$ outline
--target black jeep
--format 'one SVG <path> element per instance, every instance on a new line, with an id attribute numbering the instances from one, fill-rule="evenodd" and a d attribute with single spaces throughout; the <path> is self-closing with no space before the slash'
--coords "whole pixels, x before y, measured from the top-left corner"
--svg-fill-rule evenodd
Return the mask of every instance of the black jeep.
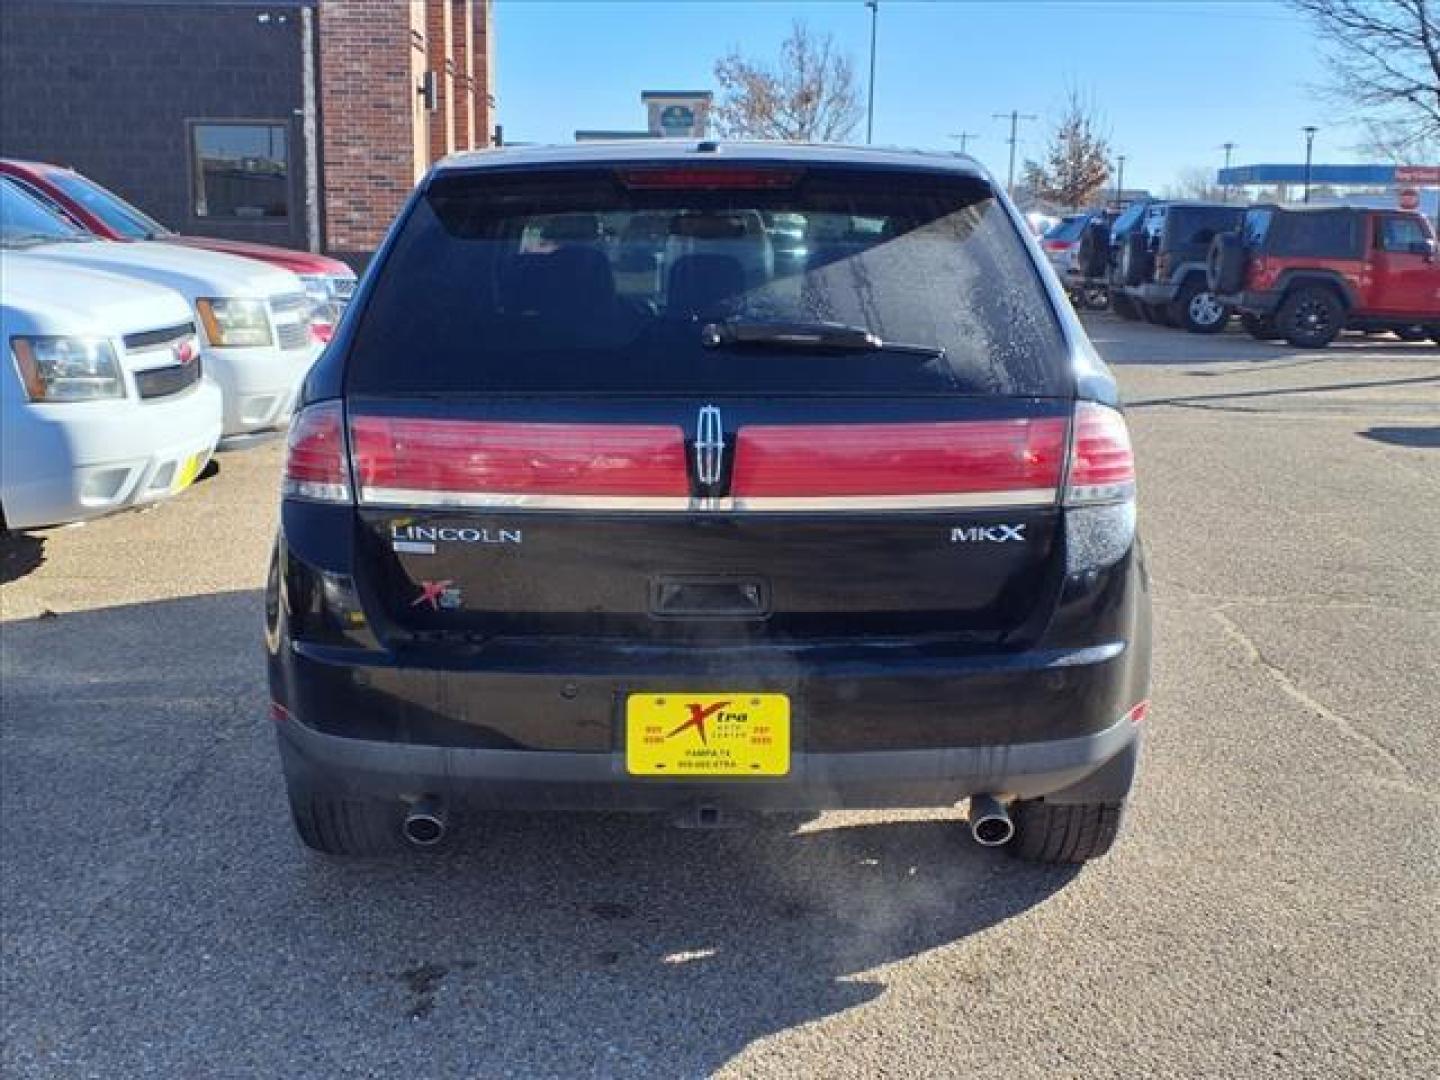
<path id="1" fill-rule="evenodd" d="M 1128 318 L 1142 317 L 1156 324 L 1178 326 L 1195 333 L 1218 333 L 1226 327 L 1231 311 L 1215 297 L 1206 278 L 1206 258 L 1215 235 L 1238 228 L 1246 211 L 1241 206 L 1194 202 L 1154 201 L 1132 206 L 1117 222 L 1113 234 L 1111 267 L 1112 301 L 1118 314 Z"/>

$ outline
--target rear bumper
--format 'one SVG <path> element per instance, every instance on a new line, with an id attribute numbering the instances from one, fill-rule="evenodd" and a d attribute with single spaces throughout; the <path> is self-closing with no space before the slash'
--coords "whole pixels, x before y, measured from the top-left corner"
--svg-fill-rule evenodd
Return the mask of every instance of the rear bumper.
<path id="1" fill-rule="evenodd" d="M 500 750 L 408 745 L 326 735 L 290 718 L 276 725 L 286 773 L 340 795 L 390 799 L 438 797 L 450 803 L 487 809 L 679 812 L 706 805 L 741 811 L 763 812 L 868 807 L 947 806 L 980 792 L 1030 799 L 1084 786 L 1087 797 L 1122 798 L 1133 775 L 1140 730 L 1127 719 L 1093 735 L 1034 743 L 940 749 L 793 754 L 790 775 L 766 780 L 682 781 L 633 777 L 626 773 L 623 754 Z M 1086 783 L 1103 771 L 1115 774 L 1098 785 Z M 1125 768 L 1105 770 L 1114 761 Z"/>
<path id="2" fill-rule="evenodd" d="M 1031 798 L 1071 789 L 1131 747 L 1137 731 L 1123 716 L 1148 692 L 1148 650 L 1121 643 L 973 657 L 876 644 L 841 649 L 710 651 L 639 650 L 563 653 L 539 643 L 495 655 L 485 667 L 403 667 L 388 654 L 281 641 L 271 654 L 271 695 L 285 710 L 277 728 L 286 769 L 308 775 L 308 783 L 381 798 L 439 795 L 450 801 L 519 809 L 675 810 L 702 802 L 753 810 L 949 805 L 979 791 Z M 786 693 L 791 699 L 793 752 L 790 773 L 781 779 L 682 781 L 631 776 L 626 772 L 623 718 L 627 696 L 634 692 L 731 693 L 738 687 Z"/>
<path id="3" fill-rule="evenodd" d="M 1179 286 L 1173 284 L 1151 283 L 1138 286 L 1127 287 L 1126 291 L 1131 297 L 1146 304 L 1155 305 L 1168 304 L 1173 302 L 1177 299 L 1179 292 Z"/>

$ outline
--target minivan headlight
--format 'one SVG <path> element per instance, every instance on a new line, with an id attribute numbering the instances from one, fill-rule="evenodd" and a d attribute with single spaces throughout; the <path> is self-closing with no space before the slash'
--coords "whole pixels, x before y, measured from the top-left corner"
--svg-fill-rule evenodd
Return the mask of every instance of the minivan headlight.
<path id="1" fill-rule="evenodd" d="M 125 389 L 116 355 L 109 341 L 103 338 L 79 337 L 35 336 L 11 338 L 11 346 L 16 365 L 29 400 L 33 402 L 84 401 L 125 397 Z"/>
<path id="2" fill-rule="evenodd" d="M 267 304 L 262 300 L 227 298 L 201 298 L 196 301 L 200 317 L 211 344 L 217 347 L 269 346 L 273 341 Z"/>

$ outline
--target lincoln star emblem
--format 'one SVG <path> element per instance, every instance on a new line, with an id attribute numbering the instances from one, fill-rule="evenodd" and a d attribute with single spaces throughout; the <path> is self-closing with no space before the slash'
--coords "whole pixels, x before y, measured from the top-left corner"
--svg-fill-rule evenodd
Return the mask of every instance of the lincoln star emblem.
<path id="1" fill-rule="evenodd" d="M 719 483 L 723 467 L 725 444 L 720 410 L 711 404 L 700 408 L 697 424 L 695 444 L 696 476 L 700 484 L 711 487 Z"/>

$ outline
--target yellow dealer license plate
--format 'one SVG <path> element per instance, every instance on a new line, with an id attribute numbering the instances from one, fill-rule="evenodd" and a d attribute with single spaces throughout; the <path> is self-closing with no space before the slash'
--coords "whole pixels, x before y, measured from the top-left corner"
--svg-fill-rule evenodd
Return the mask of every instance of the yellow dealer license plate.
<path id="1" fill-rule="evenodd" d="M 639 693 L 628 696 L 626 707 L 626 767 L 630 775 L 697 777 L 785 776 L 790 770 L 790 704 L 787 696 L 779 694 L 729 693 L 696 695 L 665 693 Z"/>

